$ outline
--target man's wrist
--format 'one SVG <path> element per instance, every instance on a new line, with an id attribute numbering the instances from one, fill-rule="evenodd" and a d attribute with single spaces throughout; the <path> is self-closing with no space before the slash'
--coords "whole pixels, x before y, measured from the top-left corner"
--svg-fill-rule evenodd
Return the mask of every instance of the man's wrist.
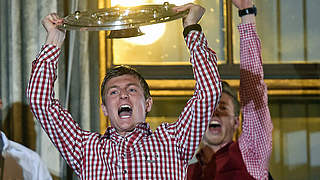
<path id="1" fill-rule="evenodd" d="M 60 38 L 58 33 L 48 33 L 46 39 L 45 45 L 54 45 L 60 48 L 61 48 L 64 39 L 61 39 L 61 36 Z"/>
<path id="2" fill-rule="evenodd" d="M 255 23 L 255 17 L 257 14 L 257 10 L 256 6 L 251 4 L 251 6 L 245 6 L 245 8 L 241 9 L 238 10 L 239 14 L 239 17 L 241 17 L 241 22 L 242 24 L 249 23 Z"/>
<path id="3" fill-rule="evenodd" d="M 242 24 L 249 23 L 256 23 L 255 19 L 255 15 L 253 14 L 249 14 L 241 17 L 241 22 Z"/>

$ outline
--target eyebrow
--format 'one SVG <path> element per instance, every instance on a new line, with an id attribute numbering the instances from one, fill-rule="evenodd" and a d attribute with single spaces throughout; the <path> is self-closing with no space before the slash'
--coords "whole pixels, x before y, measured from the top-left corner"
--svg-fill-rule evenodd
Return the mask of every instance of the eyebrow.
<path id="1" fill-rule="evenodd" d="M 224 106 L 228 109 L 231 109 L 230 105 L 224 101 L 220 101 L 219 104 L 220 105 Z"/>
<path id="2" fill-rule="evenodd" d="M 127 86 L 127 87 L 132 86 L 141 87 L 139 86 L 140 84 L 133 83 L 129 83 Z"/>
<path id="3" fill-rule="evenodd" d="M 220 101 L 219 104 L 224 105 L 228 104 L 224 101 Z"/>
<path id="4" fill-rule="evenodd" d="M 110 91 L 109 90 L 114 88 L 118 89 L 119 87 L 120 86 L 114 85 L 106 89 L 106 92 Z M 126 87 L 135 86 L 135 87 L 139 87 L 139 85 L 135 83 L 130 83 L 126 85 Z"/>

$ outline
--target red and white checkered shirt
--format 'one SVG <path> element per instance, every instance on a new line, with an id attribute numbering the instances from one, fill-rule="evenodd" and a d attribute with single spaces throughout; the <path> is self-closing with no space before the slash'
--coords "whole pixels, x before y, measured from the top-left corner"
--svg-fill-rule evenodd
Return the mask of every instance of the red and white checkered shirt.
<path id="1" fill-rule="evenodd" d="M 195 31 L 191 31 L 185 39 L 191 55 L 190 61 L 193 67 L 196 84 L 194 95 L 187 103 L 183 111 L 176 122 L 171 124 L 167 123 L 163 123 L 153 133 L 147 123 L 138 124 L 134 130 L 123 137 L 118 134 L 114 128 L 109 127 L 104 135 L 98 133 L 94 133 L 82 130 L 78 124 L 73 120 L 69 112 L 62 108 L 58 101 L 54 97 L 53 85 L 56 78 L 56 73 L 58 58 L 60 53 L 60 49 L 52 45 L 44 45 L 37 58 L 33 63 L 31 78 L 28 85 L 27 94 L 32 111 L 54 144 L 58 149 L 63 157 L 81 179 L 175 179 L 173 180 L 185 179 L 188 162 L 192 157 L 200 141 L 218 101 L 221 92 L 220 79 L 217 68 L 217 60 L 214 52 L 208 46 L 207 41 L 203 33 Z"/>
<path id="2" fill-rule="evenodd" d="M 263 80 L 264 76 L 262 64 L 261 49 L 260 39 L 257 34 L 255 24 L 248 23 L 250 24 L 240 24 L 238 27 L 240 34 L 240 86 L 239 90 L 243 116 L 242 127 L 242 133 L 238 140 L 241 153 L 248 172 L 256 179 L 268 179 L 268 166 L 272 148 L 272 131 L 273 127 L 268 106 L 267 87 Z"/>

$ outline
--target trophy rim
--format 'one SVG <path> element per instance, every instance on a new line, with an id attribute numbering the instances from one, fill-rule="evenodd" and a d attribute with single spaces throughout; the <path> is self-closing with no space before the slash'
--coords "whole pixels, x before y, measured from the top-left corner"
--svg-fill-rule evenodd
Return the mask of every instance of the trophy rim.
<path id="1" fill-rule="evenodd" d="M 102 30 L 107 31 L 137 28 L 141 26 L 149 25 L 171 21 L 181 18 L 185 17 L 188 13 L 188 11 L 176 12 L 171 9 L 176 5 L 172 4 L 166 3 L 161 5 L 151 4 L 129 7 L 116 6 L 111 8 L 107 8 L 99 9 L 95 11 L 91 10 L 84 11 L 82 12 L 78 11 L 65 17 L 63 25 L 59 26 L 60 29 L 70 30 L 91 31 L 98 31 Z"/>

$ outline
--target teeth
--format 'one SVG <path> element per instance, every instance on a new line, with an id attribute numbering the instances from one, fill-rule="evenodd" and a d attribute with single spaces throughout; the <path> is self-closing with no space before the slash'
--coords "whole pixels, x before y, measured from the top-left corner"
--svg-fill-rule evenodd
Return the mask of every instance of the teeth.
<path id="1" fill-rule="evenodd" d="M 132 110 L 131 106 L 129 105 L 121 105 L 118 110 L 119 111 L 126 110 L 124 109 L 128 110 Z"/>
<path id="2" fill-rule="evenodd" d="M 132 109 L 130 105 L 121 105 L 118 110 L 118 115 L 122 117 L 122 118 L 126 118 L 130 117 L 132 113 Z"/>
<path id="3" fill-rule="evenodd" d="M 211 120 L 210 125 L 219 125 L 221 124 L 217 121 L 212 121 Z"/>
<path id="4" fill-rule="evenodd" d="M 121 106 L 119 107 L 121 108 L 132 108 L 128 105 L 123 105 Z"/>

